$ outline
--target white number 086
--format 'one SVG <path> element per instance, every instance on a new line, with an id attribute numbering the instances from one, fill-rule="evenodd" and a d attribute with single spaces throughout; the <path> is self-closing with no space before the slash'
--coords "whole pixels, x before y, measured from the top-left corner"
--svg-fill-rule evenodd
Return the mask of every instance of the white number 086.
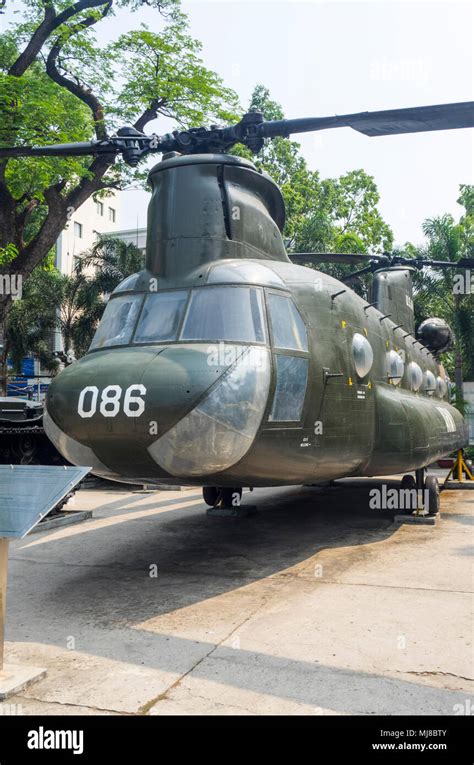
<path id="1" fill-rule="evenodd" d="M 115 417 L 120 412 L 122 397 L 122 387 L 118 385 L 109 385 L 102 390 L 99 404 L 99 389 L 95 386 L 87 386 L 80 393 L 78 404 L 78 414 L 83 418 L 88 418 L 93 417 L 97 410 L 98 403 L 99 405 L 99 413 L 105 417 Z M 123 411 L 126 416 L 131 417 L 138 417 L 142 415 L 145 408 L 145 403 L 141 395 L 146 394 L 146 387 L 141 384 L 136 384 L 128 387 L 125 391 L 123 402 Z"/>

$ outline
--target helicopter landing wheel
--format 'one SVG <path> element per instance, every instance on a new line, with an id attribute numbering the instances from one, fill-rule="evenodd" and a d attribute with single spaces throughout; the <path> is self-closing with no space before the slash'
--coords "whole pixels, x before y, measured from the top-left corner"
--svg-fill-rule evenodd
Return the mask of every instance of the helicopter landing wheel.
<path id="1" fill-rule="evenodd" d="M 204 502 L 211 507 L 235 508 L 240 506 L 242 493 L 242 488 L 203 487 L 202 489 Z"/>
<path id="2" fill-rule="evenodd" d="M 403 476 L 400 485 L 400 491 L 411 491 L 416 490 L 417 486 L 415 478 L 411 474 L 407 474 Z M 411 500 L 401 505 L 404 509 L 400 512 L 407 514 L 411 514 L 416 507 L 414 508 Z"/>
<path id="3" fill-rule="evenodd" d="M 402 479 L 400 486 L 401 490 L 411 490 L 416 489 L 416 482 L 414 476 L 413 476 L 409 474 L 405 474 Z"/>
<path id="4" fill-rule="evenodd" d="M 440 508 L 440 492 L 438 480 L 434 475 L 427 475 L 425 482 L 425 491 L 427 492 L 428 504 L 428 514 L 431 516 L 438 515 Z"/>
<path id="5" fill-rule="evenodd" d="M 220 498 L 220 493 L 218 487 L 203 487 L 202 491 L 203 495 L 204 502 L 211 507 L 215 507 L 217 505 Z"/>

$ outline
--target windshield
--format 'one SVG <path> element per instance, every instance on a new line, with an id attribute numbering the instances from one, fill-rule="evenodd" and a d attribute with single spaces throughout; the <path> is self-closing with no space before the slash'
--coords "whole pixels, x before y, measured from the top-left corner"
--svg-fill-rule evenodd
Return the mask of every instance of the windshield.
<path id="1" fill-rule="evenodd" d="M 266 343 L 262 289 L 257 287 L 225 286 L 219 287 L 205 287 L 192 290 L 178 290 L 148 294 L 144 299 L 142 294 L 121 295 L 110 300 L 90 348 L 92 350 L 117 345 L 129 344 L 136 324 L 133 340 L 135 344 L 185 341 L 205 342 L 228 341 L 256 343 Z"/>
<path id="2" fill-rule="evenodd" d="M 133 294 L 111 299 L 107 305 L 101 321 L 90 347 L 91 350 L 129 343 L 131 338 L 139 311 L 143 296 L 139 294 Z"/>
<path id="3" fill-rule="evenodd" d="M 176 340 L 179 327 L 186 303 L 188 291 L 176 291 L 151 294 L 146 297 L 138 326 L 134 338 L 134 343 L 155 342 L 167 342 Z"/>
<path id="4" fill-rule="evenodd" d="M 265 339 L 262 292 L 260 288 L 233 286 L 232 287 L 204 288 L 193 290 L 188 311 L 185 320 L 180 339 L 184 341 L 227 341 L 264 343 Z"/>

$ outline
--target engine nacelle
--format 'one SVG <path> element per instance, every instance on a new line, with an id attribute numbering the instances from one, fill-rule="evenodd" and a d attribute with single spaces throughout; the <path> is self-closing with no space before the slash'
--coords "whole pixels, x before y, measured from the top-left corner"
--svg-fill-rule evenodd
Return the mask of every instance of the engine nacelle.
<path id="1" fill-rule="evenodd" d="M 443 319 L 437 318 L 428 318 L 421 323 L 417 330 L 416 336 L 420 341 L 430 351 L 434 353 L 441 353 L 449 350 L 453 347 L 454 338 L 453 333 L 449 325 Z"/>

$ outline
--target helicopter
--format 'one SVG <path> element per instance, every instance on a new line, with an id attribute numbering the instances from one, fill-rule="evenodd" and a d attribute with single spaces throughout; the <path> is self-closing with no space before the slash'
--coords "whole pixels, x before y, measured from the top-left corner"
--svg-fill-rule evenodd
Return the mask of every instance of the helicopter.
<path id="1" fill-rule="evenodd" d="M 348 126 L 370 137 L 474 127 L 474 103 L 466 102 L 327 117 L 266 121 L 260 112 L 249 112 L 236 125 L 175 131 L 160 137 L 125 127 L 106 140 L 52 146 L 1 148 L 0 156 L 120 155 L 132 167 L 151 151 L 164 155 L 148 174 L 152 190 L 148 211 L 146 267 L 123 281 L 112 293 L 87 355 L 60 372 L 49 387 L 43 426 L 60 453 L 74 465 L 88 465 L 96 476 L 130 483 L 202 486 L 205 503 L 227 509 L 239 503 L 243 488 L 321 483 L 349 476 L 375 476 L 404 473 L 401 487 L 428 491 L 430 515 L 439 511 L 439 488 L 435 476 L 425 476 L 426 465 L 467 444 L 467 426 L 461 414 L 450 402 L 450 381 L 438 357 L 452 345 L 452 331 L 441 319 L 428 319 L 415 332 L 412 275 L 417 268 L 473 268 L 473 258 L 449 263 L 389 254 L 287 253 L 282 236 L 286 216 L 282 194 L 273 180 L 250 161 L 227 153 L 237 143 L 259 152 L 265 140 L 297 133 Z M 304 264 L 347 263 L 362 267 L 341 281 Z M 370 299 L 360 296 L 350 286 L 362 273 L 373 273 Z"/>

